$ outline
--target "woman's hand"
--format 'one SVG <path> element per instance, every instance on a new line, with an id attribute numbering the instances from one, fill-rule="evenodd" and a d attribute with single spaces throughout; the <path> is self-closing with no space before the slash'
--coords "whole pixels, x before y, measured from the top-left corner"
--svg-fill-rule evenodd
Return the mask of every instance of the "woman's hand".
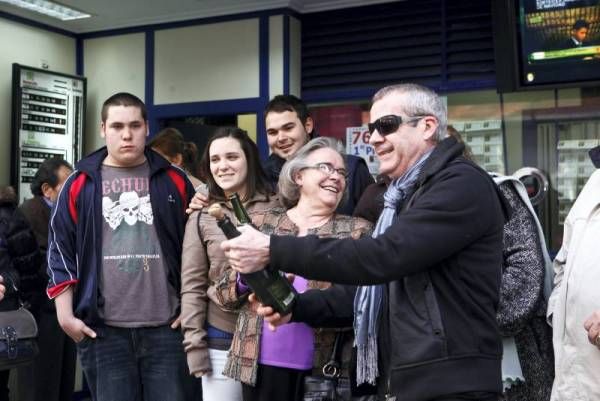
<path id="1" fill-rule="evenodd" d="M 253 292 L 248 298 L 250 309 L 264 318 L 265 322 L 267 322 L 268 326 L 271 331 L 276 331 L 276 328 L 282 325 L 289 323 L 292 317 L 292 313 L 282 316 L 277 312 L 274 311 L 272 307 L 263 305 L 257 298 Z M 296 275 L 290 273 L 286 273 L 286 278 L 292 285 Z"/>
<path id="2" fill-rule="evenodd" d="M 241 273 L 251 273 L 262 270 L 269 263 L 270 255 L 270 237 L 264 234 L 250 226 L 246 225 L 237 228 L 242 234 L 236 238 L 222 242 L 221 247 L 225 253 L 229 260 L 230 266 L 237 271 Z"/>
<path id="3" fill-rule="evenodd" d="M 584 327 L 587 332 L 589 342 L 595 346 L 600 349 L 600 310 L 595 310 L 592 314 L 584 323 Z"/>
<path id="4" fill-rule="evenodd" d="M 283 316 L 279 313 L 274 311 L 272 307 L 264 305 L 258 301 L 254 293 L 249 296 L 250 308 L 255 311 L 258 315 L 263 317 L 265 322 L 268 323 L 268 328 L 272 331 L 276 331 L 277 327 L 289 323 L 291 319 L 292 315 L 291 313 Z"/>
<path id="5" fill-rule="evenodd" d="M 208 206 L 209 198 L 208 193 L 201 191 L 197 191 L 191 201 L 186 210 L 186 213 L 189 214 L 197 210 L 201 210 L 205 207 Z"/>

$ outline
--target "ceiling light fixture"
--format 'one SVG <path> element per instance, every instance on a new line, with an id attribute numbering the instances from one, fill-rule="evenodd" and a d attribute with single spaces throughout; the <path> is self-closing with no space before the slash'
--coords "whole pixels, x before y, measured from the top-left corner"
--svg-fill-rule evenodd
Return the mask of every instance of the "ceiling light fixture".
<path id="1" fill-rule="evenodd" d="M 65 21 L 92 17 L 91 15 L 72 8 L 54 2 L 43 0 L 0 0 L 0 2 L 9 4 L 32 11 Z"/>

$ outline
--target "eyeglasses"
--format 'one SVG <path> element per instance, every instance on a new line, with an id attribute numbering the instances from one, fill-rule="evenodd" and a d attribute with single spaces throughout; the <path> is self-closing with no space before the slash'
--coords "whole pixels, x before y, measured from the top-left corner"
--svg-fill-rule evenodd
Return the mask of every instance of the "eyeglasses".
<path id="1" fill-rule="evenodd" d="M 368 124 L 368 130 L 371 135 L 376 129 L 381 135 L 385 136 L 393 133 L 397 131 L 401 124 L 405 124 L 413 122 L 418 121 L 424 117 L 417 117 L 409 118 L 405 120 L 400 116 L 396 115 L 387 115 L 382 117 L 381 117 L 374 122 Z"/>
<path id="2" fill-rule="evenodd" d="M 304 167 L 304 169 L 317 169 L 327 174 L 328 175 L 333 175 L 334 172 L 337 172 L 339 176 L 340 176 L 345 179 L 347 178 L 348 174 L 347 170 L 343 168 L 340 168 L 336 169 L 331 163 L 325 162 L 322 162 L 318 163 L 314 164 L 316 165 Z"/>

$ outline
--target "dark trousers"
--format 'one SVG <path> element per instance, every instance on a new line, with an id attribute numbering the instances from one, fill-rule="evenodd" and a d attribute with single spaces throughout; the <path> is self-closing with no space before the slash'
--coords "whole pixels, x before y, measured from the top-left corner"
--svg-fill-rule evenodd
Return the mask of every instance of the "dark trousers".
<path id="1" fill-rule="evenodd" d="M 77 344 L 77 349 L 85 376 L 94 401 L 186 401 L 186 381 L 190 380 L 180 331 L 171 329 L 168 325 L 159 327 L 131 328 L 102 327 L 94 329 L 99 336 L 95 339 L 87 338 Z"/>
<path id="2" fill-rule="evenodd" d="M 306 375 L 310 374 L 310 370 L 300 370 L 277 367 L 259 364 L 257 374 L 257 381 L 255 386 L 242 384 L 242 395 L 244 401 L 302 401 L 303 395 L 303 382 Z"/>
<path id="3" fill-rule="evenodd" d="M 4 370 L 0 371 L 0 401 L 9 401 L 9 392 L 8 383 L 10 374 L 10 370 Z"/>
<path id="4" fill-rule="evenodd" d="M 19 397 L 19 401 L 71 401 L 74 389 L 76 361 L 76 350 L 75 343 L 63 332 L 58 323 L 55 310 L 50 307 L 36 313 L 36 319 L 38 327 L 38 340 L 39 354 L 35 360 L 30 364 L 17 369 L 17 385 Z"/>

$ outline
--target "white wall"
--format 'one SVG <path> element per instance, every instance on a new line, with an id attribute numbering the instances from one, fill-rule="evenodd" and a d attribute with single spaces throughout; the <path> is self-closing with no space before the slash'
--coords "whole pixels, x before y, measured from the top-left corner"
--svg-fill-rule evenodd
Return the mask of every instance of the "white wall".
<path id="1" fill-rule="evenodd" d="M 4 39 L 0 41 L 0 143 L 5 145 L 0 147 L 0 185 L 6 185 L 10 183 L 10 164 L 12 160 L 11 149 L 11 121 L 12 99 L 12 64 L 17 63 L 39 68 L 41 60 L 47 61 L 50 70 L 63 73 L 72 74 L 76 73 L 75 39 L 67 36 L 31 27 L 0 18 L 0 37 Z"/>
<path id="2" fill-rule="evenodd" d="M 87 97 L 86 129 L 84 135 L 85 155 L 104 145 L 104 141 L 100 136 L 100 126 L 101 120 L 100 115 L 102 103 L 113 94 L 119 92 L 129 92 L 144 100 L 145 86 L 145 34 L 141 33 L 90 39 L 84 40 L 84 75 L 88 78 Z"/>
<path id="3" fill-rule="evenodd" d="M 155 64 L 154 101 L 156 105 L 163 104 L 220 100 L 259 97 L 259 19 L 243 20 L 155 31 Z"/>
<path id="4" fill-rule="evenodd" d="M 283 77 L 283 62 L 284 57 L 283 46 L 283 40 L 284 36 L 283 29 L 283 16 L 279 15 L 269 17 L 269 97 L 270 99 L 277 95 L 282 94 L 284 90 Z"/>

